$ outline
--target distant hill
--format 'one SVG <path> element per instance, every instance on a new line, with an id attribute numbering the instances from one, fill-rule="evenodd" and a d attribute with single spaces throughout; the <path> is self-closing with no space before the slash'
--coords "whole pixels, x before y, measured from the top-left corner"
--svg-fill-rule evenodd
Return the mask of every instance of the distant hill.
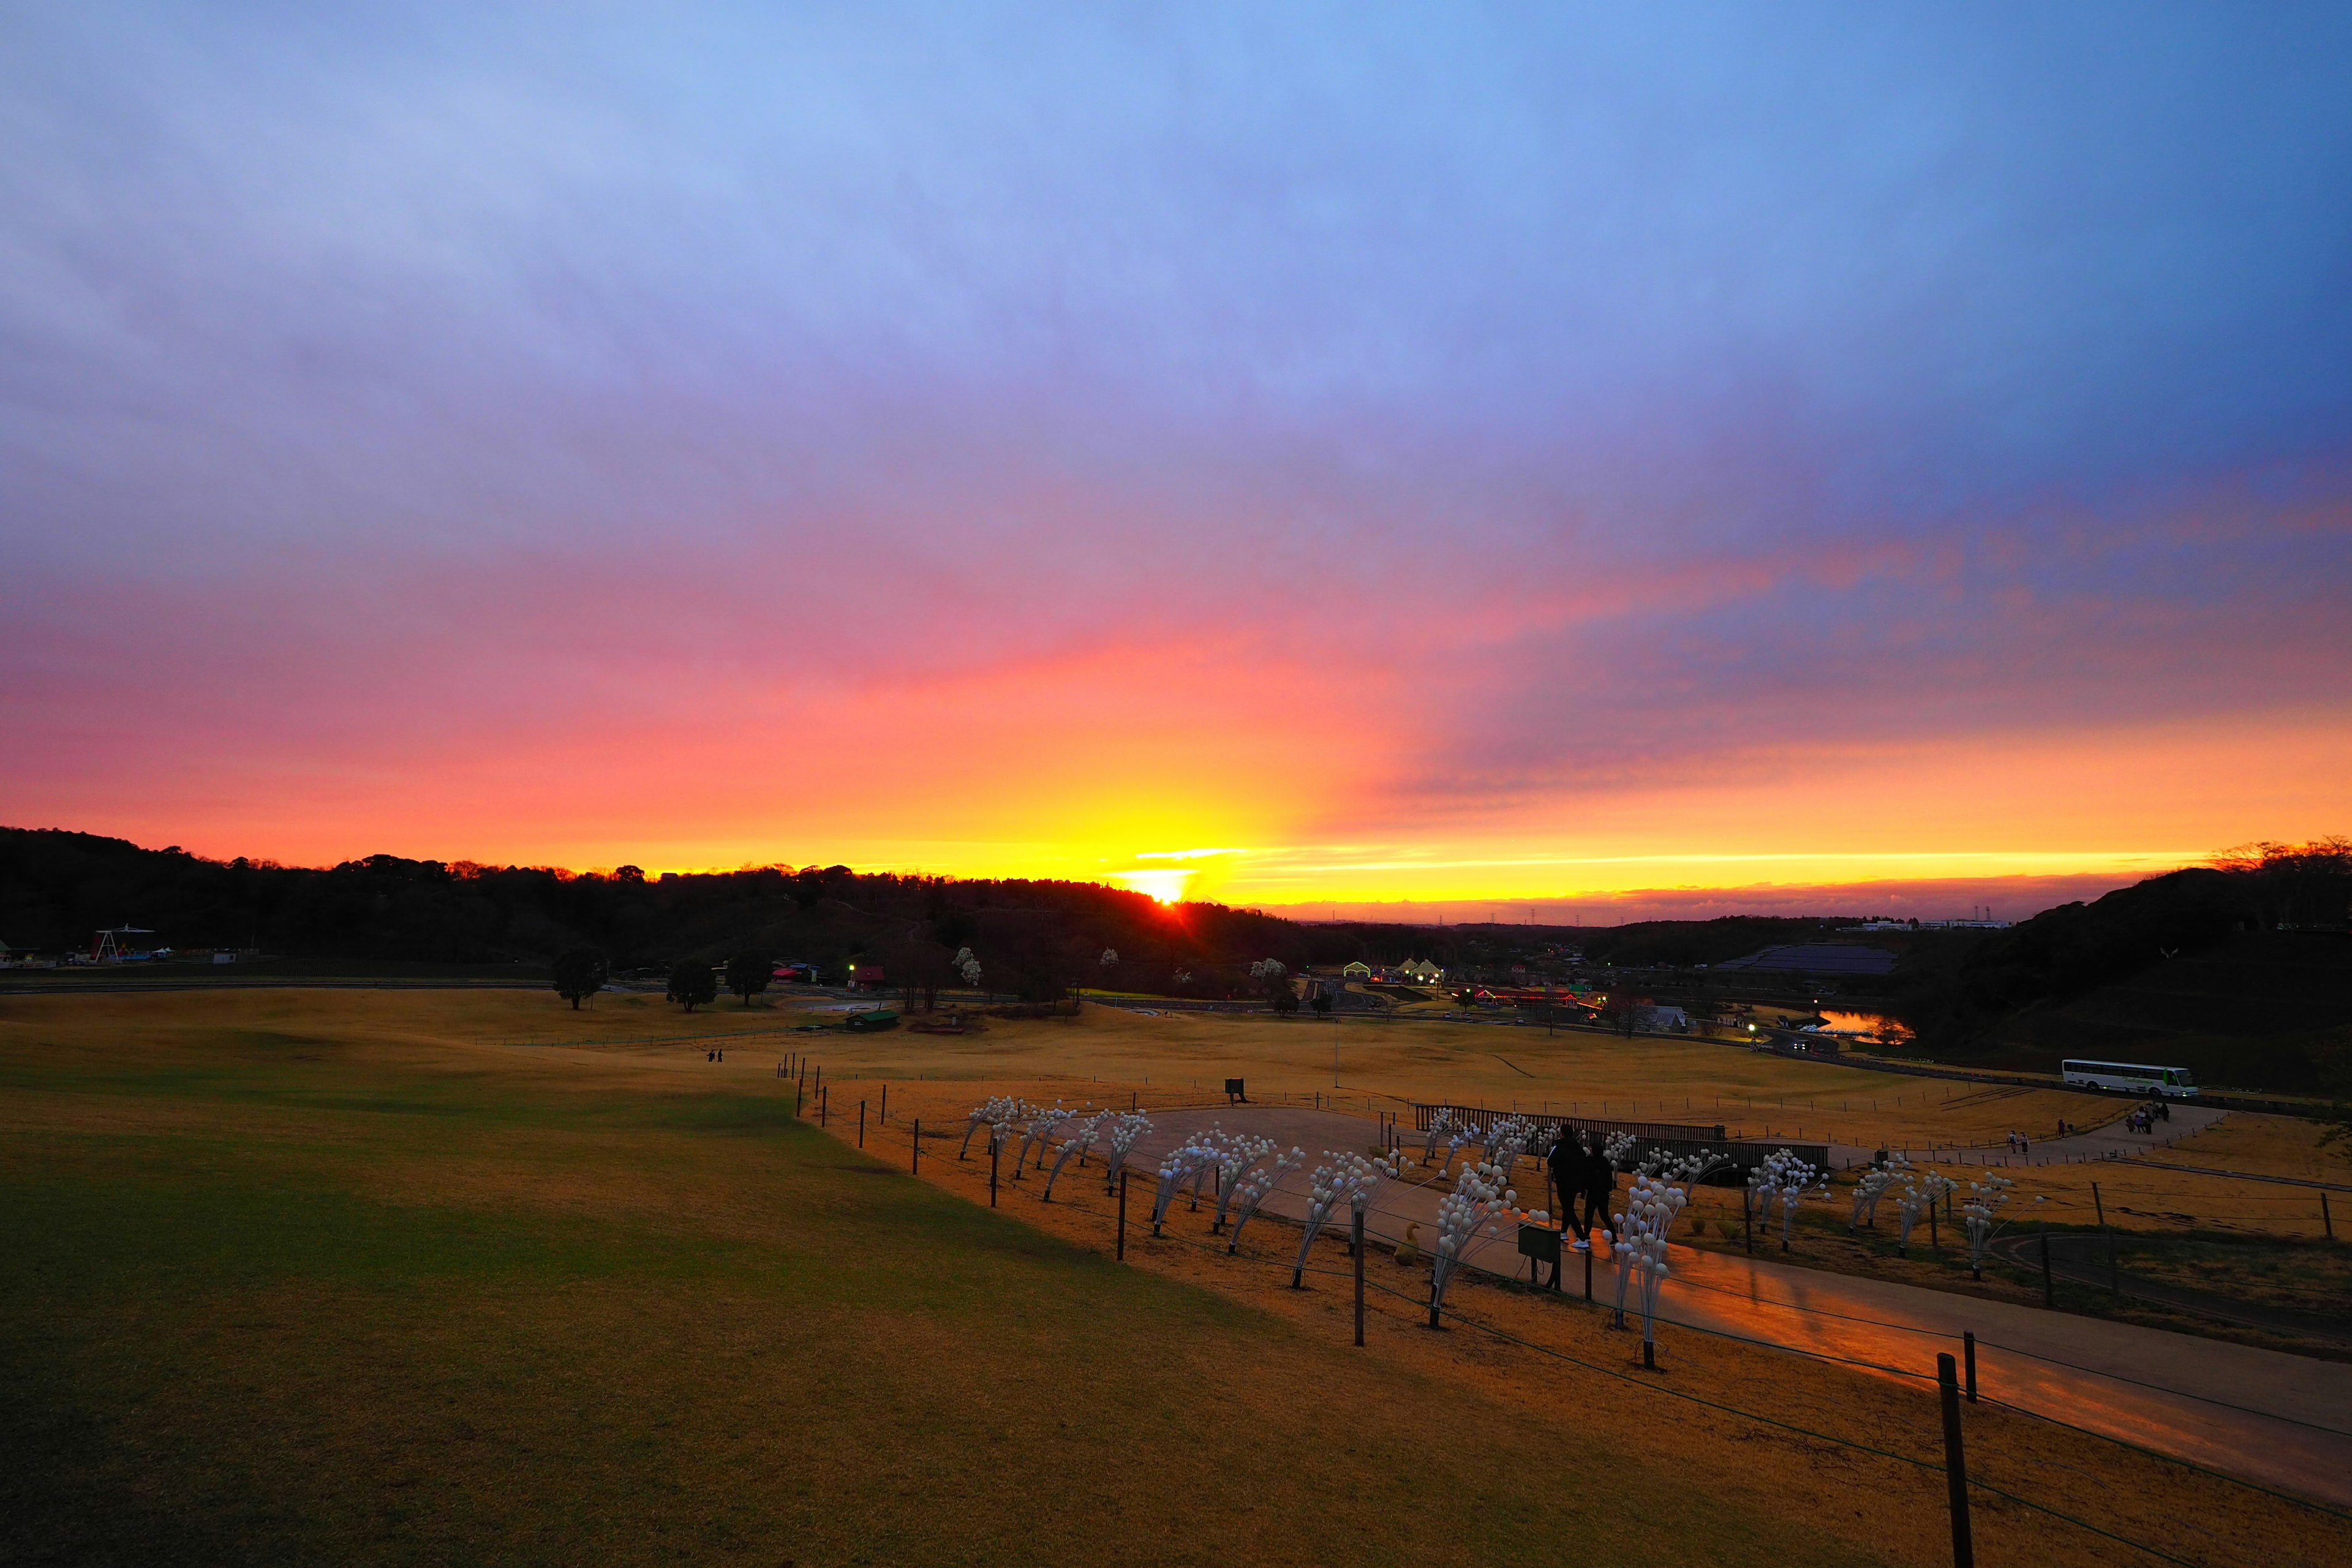
<path id="1" fill-rule="evenodd" d="M 1898 973 L 1898 1010 L 1938 1056 L 2048 1070 L 2067 1056 L 2148 1060 L 2189 1068 L 2205 1085 L 2305 1093 L 2340 1091 L 2352 1055 L 2352 846 L 2336 839 L 2311 846 L 2268 847 L 2221 865 L 2175 871 L 2085 903 L 2062 905 L 2005 931 L 1915 952 Z"/>
<path id="2" fill-rule="evenodd" d="M 1582 946 L 1589 959 L 1622 967 L 1685 967 L 1719 964 L 1770 947 L 1802 944 L 1830 938 L 1840 928 L 1858 924 L 1860 916 L 1780 918 L 1742 915 L 1697 921 L 1648 921 L 1588 932 Z"/>

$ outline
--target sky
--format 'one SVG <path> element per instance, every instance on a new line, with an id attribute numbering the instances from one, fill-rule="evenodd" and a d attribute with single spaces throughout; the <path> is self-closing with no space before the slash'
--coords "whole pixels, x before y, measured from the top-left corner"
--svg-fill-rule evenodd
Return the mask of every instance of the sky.
<path id="1" fill-rule="evenodd" d="M 593 868 L 827 863 L 964 875 L 1077 876 L 1307 913 L 2024 912 L 2248 843 L 2352 830 L 2352 14 L 2329 6 L 888 6 L 117 5 L 0 11 L 0 820 L 315 865 L 372 853 Z"/>

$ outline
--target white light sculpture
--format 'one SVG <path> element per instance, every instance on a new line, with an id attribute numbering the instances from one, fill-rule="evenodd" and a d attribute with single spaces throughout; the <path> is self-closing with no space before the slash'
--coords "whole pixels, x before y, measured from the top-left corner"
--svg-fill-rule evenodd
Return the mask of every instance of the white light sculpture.
<path id="1" fill-rule="evenodd" d="M 1217 1140 L 1218 1159 L 1214 1167 L 1217 1197 L 1211 1234 L 1220 1234 L 1244 1182 L 1261 1162 L 1274 1155 L 1277 1146 L 1273 1140 L 1235 1133 Z"/>
<path id="2" fill-rule="evenodd" d="M 1135 1112 L 1114 1115 L 1108 1140 L 1108 1155 L 1106 1166 L 1106 1192 L 1117 1186 L 1131 1150 L 1143 1134 L 1150 1131 L 1152 1125 L 1148 1116 Z"/>
<path id="3" fill-rule="evenodd" d="M 1751 1177 L 1751 1186 L 1763 1195 L 1768 1221 L 1772 1201 L 1777 1197 L 1780 1207 L 1783 1251 L 1790 1250 L 1793 1218 L 1806 1188 L 1821 1178 L 1821 1173 L 1785 1146 L 1768 1157 Z"/>
<path id="4" fill-rule="evenodd" d="M 1453 1113 L 1447 1107 L 1438 1107 L 1433 1112 L 1425 1136 L 1423 1163 L 1433 1163 L 1437 1142 L 1455 1130 L 1458 1125 Z"/>
<path id="5" fill-rule="evenodd" d="M 1897 1194 L 1899 1226 L 1898 1254 L 1907 1252 L 1908 1238 L 1915 1226 L 1920 1218 L 1929 1214 L 1945 1195 L 1957 1190 L 1958 1183 L 1933 1169 L 1909 1170 Z"/>
<path id="6" fill-rule="evenodd" d="M 966 1131 L 959 1151 L 959 1160 L 967 1157 L 971 1138 L 980 1126 L 985 1122 L 999 1130 L 1017 1113 L 1020 1102 L 1010 1097 L 992 1097 L 969 1112 Z"/>
<path id="7" fill-rule="evenodd" d="M 1848 1229 L 1852 1232 L 1867 1224 L 1874 1227 L 1875 1209 L 1886 1193 L 1895 1187 L 1909 1169 L 1907 1161 L 1896 1156 L 1885 1164 L 1866 1170 L 1855 1182 L 1853 1197 L 1853 1216 Z"/>
<path id="8" fill-rule="evenodd" d="M 1202 1173 L 1213 1169 L 1223 1155 L 1221 1141 L 1212 1142 L 1214 1133 L 1193 1136 L 1163 1157 L 1158 1169 L 1158 1179 L 1151 1213 L 1153 1234 L 1158 1236 L 1171 1203 L 1188 1180 L 1196 1181 Z"/>
<path id="9" fill-rule="evenodd" d="M 1013 1180 L 1021 1179 L 1024 1166 L 1033 1148 L 1037 1150 L 1042 1168 L 1044 1148 L 1061 1123 L 1074 1114 L 1057 1100 L 1051 1107 L 1026 1103 L 1023 1108 L 1023 1135 L 1013 1164 Z"/>
<path id="10" fill-rule="evenodd" d="M 1310 1203 L 1303 1237 L 1294 1268 L 1293 1289 L 1302 1288 L 1304 1267 L 1314 1241 L 1339 1205 L 1346 1201 L 1355 1211 L 1362 1210 L 1383 1180 L 1400 1175 L 1412 1163 L 1401 1153 L 1391 1159 L 1372 1159 L 1358 1153 L 1326 1151 L 1327 1163 L 1317 1167 L 1309 1180 Z"/>
<path id="11" fill-rule="evenodd" d="M 1042 1199 L 1050 1204 L 1054 1185 L 1064 1167 L 1074 1155 L 1082 1156 L 1096 1142 L 1103 1127 L 1114 1114 L 1107 1110 L 1076 1121 L 1070 1135 L 1058 1144 L 1055 1157 L 1049 1170 Z"/>
<path id="12" fill-rule="evenodd" d="M 1438 1327 L 1444 1296 L 1461 1265 L 1467 1245 L 1483 1230 L 1492 1235 L 1491 1216 L 1518 1217 L 1516 1192 L 1506 1186 L 1507 1173 L 1495 1164 L 1465 1163 L 1456 1173 L 1454 1190 L 1441 1199 L 1438 1213 L 1439 1234 L 1433 1268 L 1430 1318 L 1431 1327 Z"/>
<path id="13" fill-rule="evenodd" d="M 1257 1211 L 1264 1199 L 1276 1189 L 1283 1179 L 1304 1163 L 1306 1159 L 1303 1149 L 1294 1146 L 1286 1152 L 1276 1156 L 1271 1164 L 1262 1165 L 1244 1178 L 1233 1196 L 1233 1225 L 1228 1239 L 1228 1256 L 1234 1254 L 1244 1227 Z"/>
<path id="14" fill-rule="evenodd" d="M 1642 1314 L 1644 1346 L 1654 1346 L 1654 1315 L 1660 1287 L 1671 1272 L 1667 1256 L 1668 1235 L 1688 1199 L 1683 1187 L 1643 1174 L 1635 1175 L 1624 1210 L 1612 1216 L 1617 1230 L 1611 1239 L 1611 1256 L 1618 1269 L 1615 1326 L 1622 1327 L 1628 1285 L 1639 1275 L 1637 1306 Z M 1645 1347 L 1645 1359 L 1654 1353 Z"/>
<path id="15" fill-rule="evenodd" d="M 2013 1194 L 2014 1182 L 2003 1176 L 1992 1175 L 1981 1182 L 1971 1181 L 1969 1184 L 1969 1200 L 1961 1206 L 1969 1244 L 1972 1277 L 1981 1280 L 1981 1266 L 1990 1241 L 2003 1224 L 1996 1217 Z M 2039 1194 L 2031 1200 L 2037 1205 L 2045 1200 Z"/>

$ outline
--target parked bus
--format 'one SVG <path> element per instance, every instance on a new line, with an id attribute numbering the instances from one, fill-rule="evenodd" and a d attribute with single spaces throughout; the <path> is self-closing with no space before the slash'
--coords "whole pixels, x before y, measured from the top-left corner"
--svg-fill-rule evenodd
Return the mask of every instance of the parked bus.
<path id="1" fill-rule="evenodd" d="M 2150 1065 L 2070 1059 L 2063 1062 L 2063 1080 L 2070 1086 L 2091 1087 L 2183 1099 L 2196 1096 L 2199 1090 L 2189 1069 Z"/>

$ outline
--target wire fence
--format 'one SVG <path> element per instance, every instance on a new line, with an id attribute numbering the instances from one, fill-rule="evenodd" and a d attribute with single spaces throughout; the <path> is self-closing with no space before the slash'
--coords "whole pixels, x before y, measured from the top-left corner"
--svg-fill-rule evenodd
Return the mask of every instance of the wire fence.
<path id="1" fill-rule="evenodd" d="M 1675 1387 L 1528 1337 L 1449 1303 L 1442 1313 L 1445 1321 L 1660 1398 L 1681 1402 L 1936 1476 L 1947 1475 L 1947 1467 L 1934 1458 L 1905 1453 Z M 1018 1183 L 1002 1168 L 945 1152 L 936 1145 L 963 1141 L 963 1117 L 924 1133 L 919 1149 L 902 1114 L 897 1125 L 866 1121 L 862 1136 L 904 1153 L 910 1170 L 919 1171 L 923 1156 L 944 1163 L 946 1177 L 990 1191 L 992 1207 L 1011 1193 L 1030 1189 L 1025 1177 L 1043 1171 L 1044 1148 Z M 2352 1522 L 2352 1512 L 2199 1464 L 2192 1460 L 1995 1397 L 1981 1403 L 2100 1441 L 2328 1520 Z M 2196 1568 L 2209 1566 L 1970 1473 L 1965 1477 L 1969 1492 L 1981 1492 L 2159 1561 Z M 1761 1339 L 1660 1316 L 1672 1326 L 1808 1362 L 1853 1367 L 1915 1383 L 1936 1383 L 1937 1373 Z M 1115 1209 L 1115 1189 L 1102 1185 L 1098 1158 L 1091 1180 L 1074 1180 L 1066 1169 L 1050 1199 L 1056 1211 L 1122 1235 L 1129 1223 Z M 2127 1384 L 2185 1401 L 2344 1436 L 2352 1433 L 1997 1344 L 1979 1340 L 1981 1346 Z M 1293 1268 L 1284 1258 L 1238 1251 L 1233 1239 L 1202 1240 L 1162 1227 L 1160 1234 L 1135 1238 L 1209 1253 L 1238 1268 Z M 1957 1342 L 1966 1337 L 1915 1325 L 1830 1311 L 1796 1302 L 1727 1291 L 1748 1304 L 1894 1330 L 1932 1340 Z M 1428 1300 L 1367 1276 L 1362 1284 L 1370 1298 L 1395 1304 L 1383 1314 L 1401 1322 L 1417 1320 L 1431 1308 Z M 1516 1277 L 1465 1259 L 1461 1268 L 1505 1288 L 1518 1289 Z M 1307 1276 L 1355 1279 L 1358 1272 L 1309 1260 L 1303 1268 Z M 1298 1232 L 1300 1221 L 1262 1207 L 1251 1218 Z M 1391 1206 L 1375 1203 L 1368 1209 L 1397 1221 L 1411 1217 Z M 1156 1162 L 1129 1163 L 1127 1174 L 1156 1171 Z M 1684 1279 L 1676 1283 L 1703 1289 L 1720 1289 Z M 1557 1299 L 1580 1306 L 1583 1299 L 1560 1293 Z M 1593 1302 L 1595 1309 L 1611 1311 L 1611 1303 Z M 1148 1217 L 1131 1222 L 1149 1231 Z M 1196 1193 L 1187 1213 L 1203 1199 Z M 1298 1188 L 1276 1188 L 1298 1196 Z M 1164 1110 L 1194 1108 L 1163 1104 Z"/>

